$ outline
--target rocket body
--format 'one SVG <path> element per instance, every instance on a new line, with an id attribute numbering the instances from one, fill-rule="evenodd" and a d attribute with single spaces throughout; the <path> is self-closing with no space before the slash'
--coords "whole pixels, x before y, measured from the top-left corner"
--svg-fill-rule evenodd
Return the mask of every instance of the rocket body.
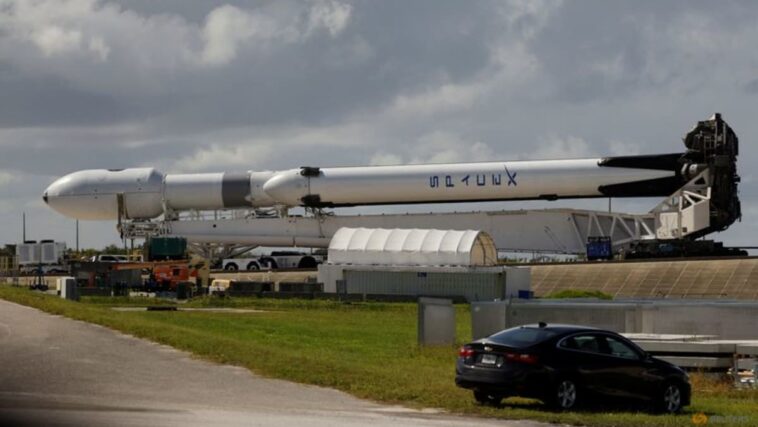
<path id="1" fill-rule="evenodd" d="M 495 200 L 518 200 L 548 198 L 604 197 L 601 190 L 603 186 L 673 177 L 676 173 L 671 170 L 658 170 L 606 167 L 598 166 L 603 159 L 576 159 L 572 160 L 558 160 L 391 166 L 330 168 L 320 169 L 318 175 L 308 176 L 306 169 L 277 172 L 262 188 L 273 199 L 290 206 L 302 205 L 304 201 L 317 206 L 351 206 L 356 205 L 463 202 Z"/>
<path id="2" fill-rule="evenodd" d="M 670 155 L 528 161 L 325 168 L 305 167 L 281 171 L 184 174 L 164 174 L 152 168 L 113 170 L 100 169 L 75 172 L 58 179 L 46 189 L 43 198 L 51 208 L 69 217 L 84 220 L 117 220 L 120 210 L 123 218 L 134 219 L 156 218 L 168 211 L 308 206 L 319 207 L 422 203 L 438 203 L 573 198 L 662 196 L 670 194 L 684 182 L 678 155 Z"/>

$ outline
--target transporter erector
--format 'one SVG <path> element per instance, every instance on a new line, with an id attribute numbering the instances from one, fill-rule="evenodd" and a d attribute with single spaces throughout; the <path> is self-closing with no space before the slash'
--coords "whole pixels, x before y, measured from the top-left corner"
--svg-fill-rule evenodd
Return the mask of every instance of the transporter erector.
<path id="1" fill-rule="evenodd" d="M 324 209 L 351 206 L 582 198 L 667 197 L 650 212 L 642 215 L 617 214 L 575 210 L 515 211 L 528 223 L 541 222 L 527 212 L 561 212 L 549 224 L 565 217 L 574 222 L 573 240 L 606 235 L 622 246 L 638 240 L 696 238 L 728 227 L 741 216 L 737 187 L 739 180 L 736 169 L 739 139 L 718 113 L 708 120 L 699 122 L 684 138 L 686 150 L 680 153 L 575 159 L 351 167 L 302 167 L 279 171 L 258 171 L 181 174 L 165 174 L 152 168 L 98 169 L 74 172 L 56 180 L 43 193 L 43 200 L 58 213 L 81 220 L 118 220 L 124 237 L 136 237 L 152 231 L 159 234 L 186 235 L 191 242 L 206 243 L 260 245 L 283 244 L 325 246 L 331 230 L 340 225 L 412 227 L 429 222 L 428 228 L 472 228 L 485 230 L 515 226 L 510 221 L 492 220 L 501 211 L 455 214 L 424 214 L 365 216 L 323 216 Z M 552 245 L 526 243 L 522 250 L 551 251 L 574 253 L 584 245 L 578 241 L 568 242 L 562 227 L 545 225 L 540 233 L 552 236 Z M 196 212 L 247 212 L 243 215 L 233 214 L 227 219 L 202 220 Z M 314 215 L 295 218 L 288 215 L 289 208 L 307 207 Z M 500 249 L 517 249 L 514 243 L 498 242 L 498 233 L 492 233 Z M 577 222 L 576 214 L 596 224 L 582 227 Z M 488 219 L 476 228 L 477 218 L 470 215 L 485 215 Z M 614 233 L 620 231 L 625 234 L 622 244 Z M 521 231 L 540 225 L 521 224 Z"/>

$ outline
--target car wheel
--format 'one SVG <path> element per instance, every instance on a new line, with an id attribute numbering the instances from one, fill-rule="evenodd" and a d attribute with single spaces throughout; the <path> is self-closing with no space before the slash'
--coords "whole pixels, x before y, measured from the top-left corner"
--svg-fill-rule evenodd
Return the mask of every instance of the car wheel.
<path id="1" fill-rule="evenodd" d="M 272 258 L 262 258 L 260 261 L 262 265 L 266 267 L 267 269 L 274 270 L 278 268 L 277 262 Z"/>
<path id="2" fill-rule="evenodd" d="M 312 257 L 304 257 L 299 261 L 298 265 L 298 269 L 312 269 L 317 267 L 317 263 L 315 259 Z"/>
<path id="3" fill-rule="evenodd" d="M 681 411 L 682 407 L 682 390 L 680 385 L 674 382 L 667 382 L 664 386 L 658 402 L 658 408 L 661 412 L 670 413 L 677 413 Z"/>
<path id="4" fill-rule="evenodd" d="M 256 271 L 260 270 L 260 268 L 258 264 L 254 262 L 250 262 L 247 266 L 247 270 L 250 271 Z"/>
<path id="5" fill-rule="evenodd" d="M 570 379 L 560 379 L 556 384 L 553 390 L 553 395 L 548 400 L 549 405 L 559 410 L 570 410 L 576 408 L 579 397 L 579 391 L 576 382 Z"/>
<path id="6" fill-rule="evenodd" d="M 502 397 L 497 395 L 489 394 L 485 392 L 478 391 L 474 391 L 474 397 L 477 402 L 483 405 L 496 406 L 500 404 L 502 400 Z"/>
<path id="7" fill-rule="evenodd" d="M 228 263 L 224 268 L 225 270 L 230 271 L 236 271 L 238 270 L 238 266 L 237 265 L 233 263 Z"/>

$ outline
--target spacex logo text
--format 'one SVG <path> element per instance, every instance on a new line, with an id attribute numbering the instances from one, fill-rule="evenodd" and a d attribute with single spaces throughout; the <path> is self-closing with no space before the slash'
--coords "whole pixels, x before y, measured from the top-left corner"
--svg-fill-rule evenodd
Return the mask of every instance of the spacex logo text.
<path id="1" fill-rule="evenodd" d="M 504 166 L 506 174 L 508 178 L 508 184 L 506 185 L 510 186 L 512 184 L 513 186 L 517 186 L 516 180 L 517 172 L 515 171 L 511 173 L 508 169 L 507 166 Z"/>
<path id="2" fill-rule="evenodd" d="M 443 185 L 447 188 L 453 188 L 457 186 L 469 187 L 502 186 L 502 174 L 497 173 L 491 174 L 477 174 L 455 175 L 434 175 L 429 177 L 429 188 L 438 188 Z M 505 172 L 507 180 L 506 186 L 518 186 L 516 179 L 517 171 L 510 172 L 505 166 Z"/>

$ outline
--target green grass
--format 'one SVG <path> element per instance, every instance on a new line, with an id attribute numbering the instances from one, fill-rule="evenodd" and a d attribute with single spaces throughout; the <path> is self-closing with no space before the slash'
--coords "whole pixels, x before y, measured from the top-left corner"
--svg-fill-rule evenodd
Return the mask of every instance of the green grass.
<path id="1" fill-rule="evenodd" d="M 578 290 L 569 289 L 561 291 L 552 293 L 541 298 L 554 299 L 581 298 L 594 298 L 606 300 L 611 300 L 613 297 L 609 294 L 605 293 L 601 291 L 593 290 Z"/>
<path id="2" fill-rule="evenodd" d="M 194 307 L 244 307 L 267 310 L 254 313 L 182 312 L 119 312 L 111 310 L 107 301 L 97 299 L 89 302 L 77 303 L 23 289 L 0 286 L 0 297 L 57 314 L 98 324 L 188 351 L 209 360 L 243 366 L 260 375 L 336 388 L 364 398 L 414 407 L 442 408 L 451 412 L 514 419 L 528 419 L 577 425 L 602 426 L 692 426 L 692 415 L 699 412 L 718 417 L 718 425 L 758 425 L 758 390 L 738 391 L 718 383 L 697 378 L 694 402 L 685 414 L 661 416 L 629 411 L 558 413 L 547 411 L 537 402 L 524 399 L 509 399 L 501 408 L 483 407 L 475 404 L 470 392 L 454 387 L 454 368 L 457 346 L 421 348 L 416 345 L 416 308 L 414 304 L 356 303 L 348 304 L 332 301 L 197 298 L 183 306 Z M 460 344 L 470 339 L 470 320 L 468 306 L 457 306 L 457 334 Z M 115 300 L 112 305 L 125 305 L 129 301 Z"/>
<path id="3" fill-rule="evenodd" d="M 108 307 L 119 306 L 167 306 L 176 305 L 176 301 L 167 299 L 146 297 L 115 297 L 93 296 L 85 296 L 81 298 L 81 302 L 87 304 L 110 306 Z"/>

